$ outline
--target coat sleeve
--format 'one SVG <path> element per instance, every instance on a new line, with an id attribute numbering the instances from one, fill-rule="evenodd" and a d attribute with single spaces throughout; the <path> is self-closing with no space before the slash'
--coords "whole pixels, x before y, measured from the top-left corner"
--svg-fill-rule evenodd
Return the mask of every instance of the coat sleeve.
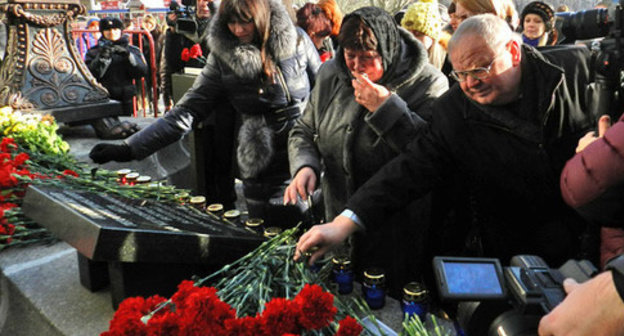
<path id="1" fill-rule="evenodd" d="M 398 153 L 405 150 L 409 142 L 413 140 L 417 135 L 422 133 L 431 117 L 431 106 L 434 100 L 448 90 L 448 82 L 444 76 L 438 71 L 431 71 L 421 75 L 417 81 L 407 89 L 394 93 L 373 113 L 368 113 L 365 117 L 365 121 L 369 126 L 380 138 Z"/>
<path id="2" fill-rule="evenodd" d="M 320 161 L 320 154 L 316 145 L 315 140 L 317 135 L 316 122 L 317 106 L 321 90 L 319 86 L 315 86 L 312 91 L 310 97 L 302 115 L 295 123 L 289 134 L 288 147 L 289 163 L 291 176 L 294 177 L 299 170 L 304 167 L 311 167 L 317 173 L 317 178 L 320 177 L 321 166 Z"/>
<path id="3" fill-rule="evenodd" d="M 202 120 L 208 117 L 212 113 L 217 101 L 217 97 L 223 96 L 223 86 L 221 83 L 221 74 L 219 67 L 215 58 L 209 55 L 207 63 L 200 74 L 196 79 L 193 85 L 170 112 L 146 128 L 126 139 L 125 142 L 131 149 L 134 157 L 138 159 L 142 159 L 162 148 L 178 140 L 192 129 L 194 120 Z"/>
<path id="4" fill-rule="evenodd" d="M 407 150 L 385 165 L 352 196 L 345 206 L 354 212 L 361 220 L 363 225 L 370 227 L 384 225 L 387 218 L 404 208 L 411 202 L 425 195 L 448 176 L 458 167 L 453 161 L 450 147 L 448 144 L 446 131 L 452 133 L 445 115 L 435 111 L 447 111 L 443 108 L 433 106 L 433 119 L 430 125 L 423 134 L 408 145 Z"/>
<path id="5" fill-rule="evenodd" d="M 561 174 L 560 185 L 563 198 L 570 206 L 577 208 L 585 205 L 598 197 L 611 187 L 624 182 L 624 116 L 610 128 L 603 137 L 596 140 L 568 161 Z"/>
<path id="6" fill-rule="evenodd" d="M 93 75 L 98 81 L 102 78 L 110 66 L 112 62 L 112 58 L 101 58 L 101 46 L 97 45 L 88 50 L 85 56 L 85 63 L 90 71 Z"/>
<path id="7" fill-rule="evenodd" d="M 301 28 L 297 28 L 299 37 L 302 41 L 304 48 L 305 58 L 307 62 L 306 72 L 310 83 L 310 87 L 313 87 L 316 80 L 316 76 L 318 71 L 321 64 L 321 61 L 315 46 L 307 34 Z"/>
<path id="8" fill-rule="evenodd" d="M 133 78 L 139 78 L 145 76 L 148 72 L 148 68 L 144 57 L 139 48 L 132 46 L 127 47 L 129 50 L 128 59 L 130 66 L 130 73 Z"/>

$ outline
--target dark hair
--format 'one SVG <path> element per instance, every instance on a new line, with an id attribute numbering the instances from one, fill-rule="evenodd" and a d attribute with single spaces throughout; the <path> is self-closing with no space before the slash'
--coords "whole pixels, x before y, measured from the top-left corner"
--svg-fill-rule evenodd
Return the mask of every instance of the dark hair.
<path id="1" fill-rule="evenodd" d="M 456 5 L 454 1 L 452 1 L 449 5 L 447 9 L 447 12 L 450 16 L 450 14 L 454 14 L 456 10 Z"/>
<path id="2" fill-rule="evenodd" d="M 340 32 L 338 36 L 338 42 L 343 49 L 348 49 L 364 51 L 373 50 L 378 50 L 378 41 L 372 29 L 365 24 L 358 16 L 352 16 L 343 21 Z"/>
<path id="3" fill-rule="evenodd" d="M 321 7 L 316 4 L 311 3 L 307 3 L 296 12 L 297 21 L 297 25 L 306 31 L 310 36 L 315 35 L 321 37 L 328 36 L 331 32 L 332 28 L 332 24 L 331 22 L 324 12 Z"/>
<path id="4" fill-rule="evenodd" d="M 220 22 L 225 25 L 225 29 L 229 32 L 228 23 L 233 22 L 253 22 L 255 28 L 256 34 L 254 41 L 260 48 L 264 72 L 267 77 L 271 79 L 275 69 L 275 65 L 267 48 L 267 42 L 270 36 L 270 10 L 268 0 L 223 0 L 218 11 L 218 15 L 222 18 Z"/>

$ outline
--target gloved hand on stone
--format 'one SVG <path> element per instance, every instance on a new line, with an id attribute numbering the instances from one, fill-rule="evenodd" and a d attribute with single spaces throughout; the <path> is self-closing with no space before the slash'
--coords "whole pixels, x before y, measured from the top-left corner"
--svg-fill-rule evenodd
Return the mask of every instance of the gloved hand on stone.
<path id="1" fill-rule="evenodd" d="M 89 156 L 95 163 L 102 164 L 110 161 L 125 162 L 130 161 L 134 159 L 130 147 L 124 143 L 119 145 L 116 144 L 100 143 L 94 146 L 90 152 Z"/>

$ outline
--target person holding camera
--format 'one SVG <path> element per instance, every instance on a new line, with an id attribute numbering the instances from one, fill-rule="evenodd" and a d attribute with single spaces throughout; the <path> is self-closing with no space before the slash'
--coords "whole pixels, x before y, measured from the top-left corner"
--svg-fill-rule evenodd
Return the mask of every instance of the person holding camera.
<path id="1" fill-rule="evenodd" d="M 98 41 L 97 45 L 89 49 L 85 57 L 85 63 L 93 75 L 108 91 L 112 99 L 120 101 L 124 115 L 129 116 L 133 115 L 133 99 L 137 93 L 132 81 L 143 76 L 147 73 L 147 65 L 140 50 L 136 47 L 129 44 L 128 35 L 122 35 L 123 23 L 118 18 L 108 17 L 101 20 L 99 26 L 102 35 Z M 99 138 L 110 139 L 124 139 L 138 130 L 136 124 L 126 123 L 121 123 L 115 118 L 104 118 L 92 123 Z"/>
<path id="2" fill-rule="evenodd" d="M 229 136 L 214 145 L 227 148 L 237 144 L 236 151 L 239 171 L 250 217 L 259 217 L 269 221 L 264 212 L 269 206 L 268 201 L 275 193 L 283 193 L 284 182 L 289 179 L 287 148 L 288 133 L 305 106 L 320 63 L 319 57 L 313 44 L 303 31 L 296 29 L 280 0 L 223 0 L 211 23 L 208 41 L 211 50 L 204 68 L 191 87 L 171 111 L 140 132 L 128 139 L 121 145 L 99 144 L 92 149 L 90 156 L 97 164 L 114 160 L 120 162 L 144 158 L 167 145 L 177 141 L 200 121 L 218 112 L 217 118 L 224 117 L 236 122 L 236 131 Z M 216 111 L 223 103 L 227 103 L 230 108 Z"/>
<path id="3" fill-rule="evenodd" d="M 624 116 L 610 127 L 610 117 L 606 115 L 600 118 L 597 137 L 594 131 L 587 134 L 579 141 L 576 155 L 568 161 L 561 175 L 561 192 L 566 203 L 575 208 L 593 223 L 605 227 L 623 228 L 622 221 L 624 217 L 622 202 L 624 197 Z M 606 262 L 607 271 L 581 284 L 567 278 L 563 285 L 568 296 L 552 312 L 541 319 L 538 333 L 543 336 L 558 335 L 624 335 L 624 255 L 618 255 Z"/>
<path id="4" fill-rule="evenodd" d="M 364 228 L 395 224 L 385 221 L 388 216 L 456 175 L 468 184 L 472 217 L 470 233 L 466 240 L 473 248 L 472 256 L 496 257 L 508 262 L 513 255 L 528 254 L 540 255 L 548 264 L 558 265 L 573 257 L 591 258 L 581 252 L 593 252 L 594 246 L 582 246 L 580 237 L 587 231 L 587 223 L 571 208 L 564 204 L 559 191 L 558 176 L 566 160 L 572 156 L 578 140 L 593 124 L 593 118 L 585 112 L 584 89 L 589 78 L 589 50 L 580 46 L 541 52 L 523 44 L 505 21 L 491 14 L 469 17 L 459 26 L 449 42 L 449 53 L 453 67 L 452 76 L 459 82 L 432 104 L 432 119 L 428 131 L 410 144 L 407 151 L 388 163 L 351 196 L 343 213 L 327 224 L 315 226 L 301 237 L 297 244 L 296 259 L 315 245 L 319 248 L 310 259 L 311 263 L 351 234 Z"/>
<path id="5" fill-rule="evenodd" d="M 182 6 L 172 0 L 166 20 L 168 26 L 163 38 L 160 62 L 160 69 L 161 89 L 165 106 L 165 111 L 170 110 L 173 104 L 172 87 L 172 74 L 177 73 L 181 73 L 185 67 L 201 68 L 205 65 L 200 60 L 196 59 L 182 60 L 182 51 L 186 48 L 190 48 L 195 44 L 199 44 L 202 50 L 202 55 L 207 55 L 209 51 L 207 40 L 208 28 L 213 12 L 216 12 L 215 4 L 213 0 L 197 0 L 195 10 L 193 13 L 193 6 Z M 190 5 L 186 0 L 182 2 Z"/>

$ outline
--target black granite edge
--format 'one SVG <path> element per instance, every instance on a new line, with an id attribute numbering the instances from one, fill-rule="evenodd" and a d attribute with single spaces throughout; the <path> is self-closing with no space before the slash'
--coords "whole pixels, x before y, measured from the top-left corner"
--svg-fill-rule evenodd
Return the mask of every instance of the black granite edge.
<path id="1" fill-rule="evenodd" d="M 26 216 L 47 229 L 54 235 L 63 240 L 75 248 L 82 254 L 88 258 L 92 258 L 95 252 L 94 248 L 97 243 L 97 238 L 99 234 L 99 228 L 92 226 L 83 226 L 80 231 L 73 230 L 65 223 L 73 221 L 87 221 L 88 219 L 84 216 L 64 205 L 55 201 L 53 198 L 40 191 L 38 187 L 30 185 L 23 200 L 22 209 Z M 61 217 L 53 215 L 59 213 L 59 211 L 65 214 Z M 45 203 L 50 204 L 47 206 L 40 206 Z"/>
<path id="2" fill-rule="evenodd" d="M 79 122 L 92 120 L 110 116 L 119 116 L 123 115 L 123 111 L 119 102 L 112 100 L 101 102 L 91 104 L 49 109 L 38 111 L 41 113 L 51 114 L 57 122 Z"/>

